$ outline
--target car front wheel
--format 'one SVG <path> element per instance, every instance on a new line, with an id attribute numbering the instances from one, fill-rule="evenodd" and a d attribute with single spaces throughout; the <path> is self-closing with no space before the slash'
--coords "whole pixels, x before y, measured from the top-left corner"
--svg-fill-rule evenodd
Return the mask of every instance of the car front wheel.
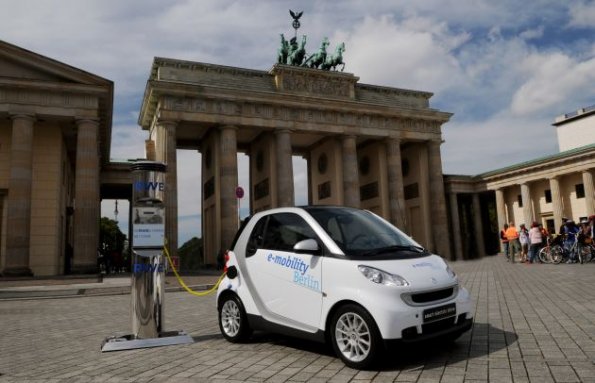
<path id="1" fill-rule="evenodd" d="M 227 340 L 234 343 L 241 342 L 247 339 L 251 332 L 244 307 L 239 298 L 235 295 L 228 295 L 223 297 L 219 305 L 219 326 L 222 334 Z"/>
<path id="2" fill-rule="evenodd" d="M 373 319 L 367 311 L 356 305 L 350 304 L 342 307 L 334 314 L 331 325 L 331 334 L 332 344 L 336 354 L 340 357 L 347 366 L 358 369 L 364 369 L 368 368 L 374 364 L 377 355 L 381 347 L 381 340 L 379 332 Z"/>

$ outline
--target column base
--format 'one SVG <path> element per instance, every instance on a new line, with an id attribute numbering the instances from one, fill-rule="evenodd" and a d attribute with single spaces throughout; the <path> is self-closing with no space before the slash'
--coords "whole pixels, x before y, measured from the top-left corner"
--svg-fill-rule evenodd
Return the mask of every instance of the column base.
<path id="1" fill-rule="evenodd" d="M 33 273 L 29 267 L 14 267 L 10 268 L 5 268 L 2 272 L 2 276 L 5 277 L 32 277 Z"/>
<path id="2" fill-rule="evenodd" d="M 70 270 L 70 274 L 99 274 L 99 270 L 97 266 L 98 265 L 73 265 Z"/>

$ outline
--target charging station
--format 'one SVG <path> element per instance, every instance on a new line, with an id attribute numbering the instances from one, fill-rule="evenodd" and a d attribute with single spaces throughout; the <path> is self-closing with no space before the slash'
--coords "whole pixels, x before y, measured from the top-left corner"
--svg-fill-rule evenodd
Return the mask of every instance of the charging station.
<path id="1" fill-rule="evenodd" d="M 164 202 L 166 165 L 160 162 L 142 160 L 134 163 L 131 168 L 133 178 L 132 221 L 133 234 L 132 243 L 131 310 L 132 334 L 121 336 L 109 336 L 102 343 L 102 352 L 193 343 L 193 339 L 183 331 L 164 331 L 164 317 L 165 279 L 166 261 L 163 254 L 165 225 L 165 213 Z"/>

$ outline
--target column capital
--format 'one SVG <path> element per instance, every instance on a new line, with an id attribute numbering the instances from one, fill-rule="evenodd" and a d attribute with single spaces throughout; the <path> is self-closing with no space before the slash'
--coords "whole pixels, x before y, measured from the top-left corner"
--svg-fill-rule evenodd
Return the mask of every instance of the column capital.
<path id="1" fill-rule="evenodd" d="M 275 135 L 282 134 L 291 134 L 293 132 L 292 130 L 283 128 L 284 129 L 275 129 L 274 132 Z"/>
<path id="2" fill-rule="evenodd" d="M 37 119 L 34 113 L 29 114 L 27 113 L 13 113 L 15 114 L 10 114 L 11 121 L 12 120 L 26 120 L 31 122 L 35 122 Z"/>
<path id="3" fill-rule="evenodd" d="M 162 126 L 165 127 L 176 127 L 179 123 L 179 121 L 173 120 L 168 120 L 160 119 L 156 121 L 156 125 Z"/>
<path id="4" fill-rule="evenodd" d="M 430 139 L 426 141 L 429 146 L 437 146 L 439 147 L 446 141 L 441 138 L 437 139 Z"/>
<path id="5" fill-rule="evenodd" d="M 75 120 L 77 127 L 79 127 L 84 124 L 91 124 L 97 126 L 100 124 L 99 119 L 93 118 L 86 118 L 83 117 L 79 118 L 75 118 Z"/>
<path id="6" fill-rule="evenodd" d="M 220 126 L 217 128 L 221 131 L 232 130 L 237 131 L 239 130 L 237 126 L 229 125 L 222 125 L 224 126 Z"/>

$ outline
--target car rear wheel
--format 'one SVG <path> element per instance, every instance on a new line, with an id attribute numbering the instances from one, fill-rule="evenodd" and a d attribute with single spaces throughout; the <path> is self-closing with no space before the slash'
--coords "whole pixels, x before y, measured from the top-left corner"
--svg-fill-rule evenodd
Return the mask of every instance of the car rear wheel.
<path id="1" fill-rule="evenodd" d="M 219 305 L 219 326 L 222 334 L 227 340 L 234 343 L 241 342 L 247 339 L 251 333 L 244 307 L 239 298 L 235 295 L 229 295 L 223 297 Z"/>
<path id="2" fill-rule="evenodd" d="M 334 314 L 330 328 L 331 334 L 332 344 L 336 354 L 340 357 L 347 366 L 358 369 L 365 369 L 372 366 L 381 347 L 381 339 L 379 332 L 373 319 L 367 311 L 356 305 L 350 304 L 342 307 Z"/>

